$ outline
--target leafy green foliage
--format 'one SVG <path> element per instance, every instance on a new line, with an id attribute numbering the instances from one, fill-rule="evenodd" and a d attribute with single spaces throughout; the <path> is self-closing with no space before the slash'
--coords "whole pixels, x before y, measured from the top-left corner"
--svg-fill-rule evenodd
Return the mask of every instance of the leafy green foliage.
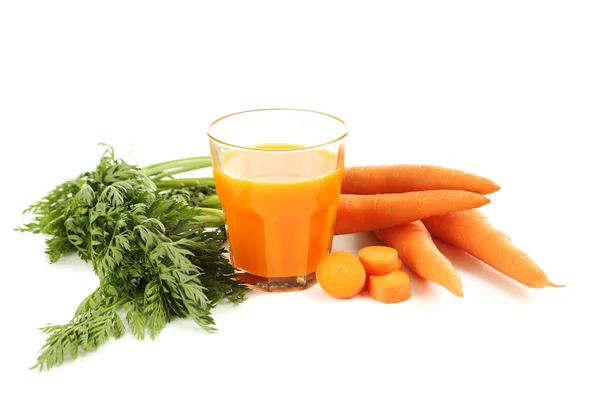
<path id="1" fill-rule="evenodd" d="M 234 277 L 234 269 L 224 255 L 222 244 L 225 238 L 224 229 L 208 230 L 206 226 L 222 220 L 198 206 L 208 197 L 214 196 L 214 188 L 203 186 L 159 190 L 155 182 L 141 169 L 116 158 L 110 147 L 102 157 L 95 171 L 87 172 L 55 188 L 43 199 L 25 210 L 34 214 L 34 222 L 24 225 L 20 230 L 49 235 L 46 252 L 53 263 L 68 253 L 77 253 L 80 258 L 91 263 L 100 280 L 100 286 L 80 304 L 73 318 L 68 324 L 47 326 L 42 329 L 49 336 L 39 355 L 35 366 L 41 370 L 59 365 L 67 358 L 75 359 L 80 351 L 93 351 L 112 337 L 119 338 L 125 333 L 125 326 L 117 311 L 124 310 L 126 323 L 135 337 L 143 339 L 149 334 L 153 340 L 172 319 L 190 317 L 209 333 L 215 331 L 215 324 L 210 311 L 222 298 L 238 304 L 245 299 L 246 286 Z"/>
<path id="2" fill-rule="evenodd" d="M 210 196 L 215 195 L 214 187 L 205 187 L 176 188 L 162 191 L 160 193 L 165 199 L 170 200 L 181 200 L 190 205 L 200 207 L 205 207 L 205 202 Z"/>

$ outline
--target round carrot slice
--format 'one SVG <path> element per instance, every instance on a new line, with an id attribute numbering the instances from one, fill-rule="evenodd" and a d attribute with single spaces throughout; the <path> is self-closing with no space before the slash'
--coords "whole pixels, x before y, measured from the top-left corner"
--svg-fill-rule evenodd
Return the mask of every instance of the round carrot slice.
<path id="1" fill-rule="evenodd" d="M 396 303 L 408 300 L 411 296 L 409 276 L 404 271 L 395 270 L 385 275 L 371 275 L 369 278 L 369 295 L 376 301 L 384 303 Z"/>
<path id="2" fill-rule="evenodd" d="M 366 273 L 364 267 L 356 256 L 351 253 L 344 251 L 336 251 L 325 256 L 319 263 L 316 270 L 316 274 L 317 280 L 325 292 L 335 298 L 346 299 L 353 297 L 361 291 L 366 281 Z"/>
<path id="3" fill-rule="evenodd" d="M 398 251 L 392 247 L 384 246 L 368 246 L 361 249 L 358 253 L 358 257 L 366 271 L 370 275 L 381 275 L 386 274 L 396 269 L 401 269 L 401 262 L 398 256 Z"/>

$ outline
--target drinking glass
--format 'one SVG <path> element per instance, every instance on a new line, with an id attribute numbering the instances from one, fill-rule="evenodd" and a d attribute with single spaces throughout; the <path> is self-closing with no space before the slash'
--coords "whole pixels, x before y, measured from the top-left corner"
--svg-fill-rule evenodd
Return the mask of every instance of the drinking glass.
<path id="1" fill-rule="evenodd" d="M 261 109 L 240 112 L 217 119 L 209 126 L 208 133 L 216 189 L 226 216 L 226 228 L 232 264 L 238 269 L 240 279 L 260 290 L 267 291 L 286 291 L 306 289 L 316 283 L 315 272 L 318 263 L 331 249 L 344 165 L 344 145 L 348 126 L 339 118 L 320 112 L 297 109 Z"/>

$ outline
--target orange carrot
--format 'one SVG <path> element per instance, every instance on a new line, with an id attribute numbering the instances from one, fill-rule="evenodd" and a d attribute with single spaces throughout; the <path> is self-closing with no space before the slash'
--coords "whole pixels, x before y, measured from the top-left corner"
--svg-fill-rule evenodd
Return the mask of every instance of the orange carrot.
<path id="1" fill-rule="evenodd" d="M 355 296 L 361 291 L 365 283 L 366 277 L 366 273 L 361 263 L 357 257 L 351 253 L 344 251 L 337 251 L 329 254 L 322 258 L 317 267 L 316 272 L 317 280 L 325 292 L 336 298 L 347 299 Z"/>
<path id="2" fill-rule="evenodd" d="M 401 269 L 401 262 L 398 256 L 398 252 L 393 248 L 385 246 L 368 246 L 361 249 L 358 253 L 358 257 L 364 267 L 367 274 L 372 275 L 384 275 L 396 269 Z"/>
<path id="3" fill-rule="evenodd" d="M 421 221 L 416 221 L 411 223 L 388 229 L 376 231 L 375 234 L 383 243 L 396 249 L 400 257 L 406 265 L 410 269 L 420 276 L 428 280 L 444 287 L 455 295 L 462 297 L 463 295 L 462 283 L 460 277 L 454 269 L 450 261 L 438 250 L 429 233 Z"/>
<path id="4" fill-rule="evenodd" d="M 395 194 L 367 195 L 341 195 L 338 206 L 335 229 L 335 235 L 372 231 L 380 229 L 384 229 L 436 215 L 453 211 L 460 211 L 479 207 L 491 201 L 484 196 L 471 192 L 451 190 L 433 190 L 429 191 L 414 192 Z"/>
<path id="5" fill-rule="evenodd" d="M 411 296 L 409 276 L 404 271 L 394 270 L 387 274 L 383 275 L 373 275 L 369 276 L 369 295 L 376 301 L 384 303 L 396 303 L 408 300 Z"/>
<path id="6" fill-rule="evenodd" d="M 551 283 L 546 275 L 536 262 L 521 249 L 515 245 L 505 233 L 493 227 L 489 220 L 477 210 L 470 210 L 431 217 L 422 221 L 433 236 L 464 250 L 509 277 L 531 288 L 560 287 Z"/>
<path id="7" fill-rule="evenodd" d="M 373 194 L 396 193 L 431 190 L 460 190 L 469 191 L 481 194 L 489 194 L 499 190 L 500 186 L 489 179 L 459 170 L 431 165 L 380 165 L 378 166 L 365 166 L 345 167 L 342 189 L 342 194 Z"/>

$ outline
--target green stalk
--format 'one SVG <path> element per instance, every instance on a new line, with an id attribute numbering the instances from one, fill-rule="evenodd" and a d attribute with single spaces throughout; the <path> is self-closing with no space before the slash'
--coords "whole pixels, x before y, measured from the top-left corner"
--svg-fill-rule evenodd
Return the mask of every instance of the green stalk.
<path id="1" fill-rule="evenodd" d="M 204 156 L 200 157 L 185 158 L 167 161 L 151 164 L 142 169 L 147 170 L 157 168 L 161 170 L 175 166 L 175 167 L 183 163 L 196 162 L 203 162 L 211 160 L 209 156 Z"/>
<path id="2" fill-rule="evenodd" d="M 194 218 L 194 220 L 199 222 L 202 223 L 205 227 L 210 228 L 218 228 L 223 226 L 225 222 L 222 218 L 216 216 L 210 215 L 205 215 L 207 216 L 202 216 Z"/>
<path id="3" fill-rule="evenodd" d="M 196 179 L 200 179 L 204 180 L 207 184 L 214 187 L 215 186 L 215 182 L 214 177 L 206 177 L 202 178 L 194 178 Z"/>
<path id="4" fill-rule="evenodd" d="M 220 200 L 217 195 L 213 195 L 205 198 L 200 204 L 203 207 L 210 207 L 212 208 L 217 207 L 221 207 L 222 206 Z"/>
<path id="5" fill-rule="evenodd" d="M 224 221 L 225 217 L 224 211 L 223 211 L 219 209 L 202 207 L 197 207 L 201 210 L 207 214 L 220 217 L 220 219 L 221 217 Z"/>
<path id="6" fill-rule="evenodd" d="M 206 156 L 181 159 L 152 164 L 143 168 L 144 173 L 152 178 L 159 190 L 212 187 L 216 185 L 213 177 L 180 178 L 174 179 L 162 179 L 180 173 L 208 167 L 212 165 L 210 157 Z M 208 215 L 198 218 L 199 221 L 204 222 L 212 226 L 220 226 L 224 225 L 225 213 L 221 210 L 222 206 L 217 194 L 205 198 L 200 204 L 200 209 L 204 211 Z"/>
<path id="7" fill-rule="evenodd" d="M 147 175 L 154 179 L 156 176 L 161 175 L 160 177 L 171 176 L 182 172 L 200 169 L 206 168 L 208 166 L 204 163 L 189 163 L 187 164 L 182 164 L 175 167 L 168 168 L 163 170 L 159 169 L 159 167 L 154 167 Z"/>
<path id="8" fill-rule="evenodd" d="M 189 171 L 192 170 L 206 168 L 212 165 L 211 160 L 209 156 L 202 157 L 197 157 L 173 160 L 149 165 L 143 168 L 143 172 L 148 176 L 153 177 L 158 174 L 163 174 L 163 176 L 168 176 L 169 174 L 178 173 L 174 171 L 185 169 Z M 184 172 L 183 170 L 178 172 Z"/>
<path id="9" fill-rule="evenodd" d="M 165 177 L 169 177 L 180 173 L 191 171 L 199 169 L 206 168 L 207 167 L 203 165 L 199 166 L 199 164 L 193 164 L 186 166 L 182 166 L 178 168 L 174 169 L 167 170 L 161 173 L 156 174 L 152 178 L 153 180 L 157 180 L 161 179 Z"/>
<path id="10" fill-rule="evenodd" d="M 158 189 L 165 189 L 188 188 L 198 188 L 210 186 L 214 186 L 214 178 L 205 177 L 199 177 L 195 178 L 187 178 L 169 179 L 165 179 L 155 180 L 155 183 Z"/>
<path id="11" fill-rule="evenodd" d="M 225 215 L 223 211 L 219 209 L 211 208 L 199 207 L 199 209 L 203 211 L 206 215 L 199 216 L 193 219 L 204 224 L 208 227 L 222 227 L 225 223 Z"/>

